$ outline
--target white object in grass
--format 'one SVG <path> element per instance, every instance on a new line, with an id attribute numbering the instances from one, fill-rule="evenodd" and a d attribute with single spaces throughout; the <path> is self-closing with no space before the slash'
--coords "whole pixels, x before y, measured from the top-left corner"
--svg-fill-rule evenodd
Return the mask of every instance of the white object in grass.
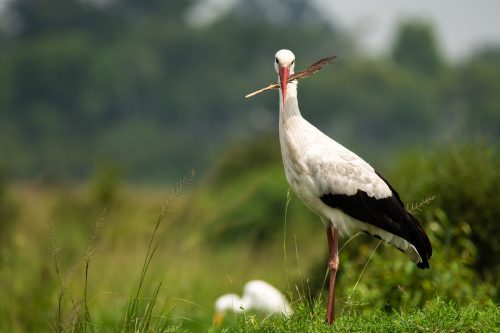
<path id="1" fill-rule="evenodd" d="M 266 314 L 275 314 L 288 316 L 292 314 L 293 310 L 283 294 L 273 286 L 266 282 L 261 280 L 252 280 L 245 284 L 242 297 L 240 297 L 236 294 L 225 294 L 218 298 L 215 303 L 215 309 L 214 324 L 219 325 L 222 321 L 225 313 L 229 312 L 240 313 L 247 311 L 253 310 L 265 313 Z"/>

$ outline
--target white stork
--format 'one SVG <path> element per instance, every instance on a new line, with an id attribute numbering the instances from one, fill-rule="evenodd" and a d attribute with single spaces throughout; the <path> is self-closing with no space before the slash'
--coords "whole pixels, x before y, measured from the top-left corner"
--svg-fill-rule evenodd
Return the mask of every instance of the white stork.
<path id="1" fill-rule="evenodd" d="M 226 294 L 219 297 L 215 303 L 215 307 L 214 324 L 218 326 L 222 323 L 225 313 L 229 311 L 236 313 L 241 313 L 245 311 L 249 311 L 254 310 L 262 312 L 266 314 L 275 314 L 287 316 L 291 315 L 293 311 L 285 296 L 280 291 L 270 284 L 261 280 L 251 280 L 245 284 L 242 299 L 236 294 Z"/>
<path id="2" fill-rule="evenodd" d="M 383 240 L 405 253 L 421 268 L 428 268 L 432 250 L 430 242 L 425 232 L 415 217 L 407 211 L 398 194 L 391 185 L 360 157 L 324 134 L 301 116 L 297 98 L 297 80 L 288 82 L 288 77 L 294 73 L 295 57 L 291 51 L 283 49 L 276 53 L 274 66 L 281 84 L 279 122 L 279 134 L 282 157 L 287 181 L 296 195 L 308 208 L 319 216 L 326 228 L 329 250 L 329 268 L 330 272 L 329 293 L 326 318 L 330 325 L 334 320 L 334 290 L 336 273 L 339 267 L 338 248 L 338 234 L 347 235 L 361 231 Z"/>

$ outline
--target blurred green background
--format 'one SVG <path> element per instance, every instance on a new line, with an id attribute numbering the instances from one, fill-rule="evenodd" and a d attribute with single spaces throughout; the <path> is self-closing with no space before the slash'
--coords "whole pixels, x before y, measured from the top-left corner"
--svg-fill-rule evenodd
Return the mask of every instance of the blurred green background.
<path id="1" fill-rule="evenodd" d="M 437 295 L 464 303 L 498 301 L 500 194 L 500 167 L 498 140 L 500 133 L 500 41 L 470 50 L 467 56 L 452 60 L 445 55 L 431 20 L 417 17 L 399 22 L 387 53 L 376 55 L 365 52 L 355 36 L 322 11 L 316 1 L 234 1 L 214 19 L 205 23 L 196 15 L 205 1 L 161 0 L 9 0 L 1 3 L 0 56 L 0 317 L 0 331 L 61 331 L 74 329 L 75 318 L 85 317 L 87 303 L 94 322 L 107 331 L 122 320 L 126 304 L 139 278 L 151 233 L 163 206 L 169 212 L 157 232 L 158 246 L 150 265 L 143 293 L 152 292 L 156 281 L 164 281 L 156 303 L 169 311 L 171 324 L 198 330 L 210 328 L 213 302 L 221 293 L 239 292 L 246 281 L 255 278 L 270 281 L 296 301 L 320 297 L 326 269 L 326 240 L 320 222 L 292 196 L 287 208 L 288 189 L 282 168 L 277 133 L 277 92 L 268 92 L 246 101 L 244 95 L 277 80 L 272 66 L 274 53 L 282 47 L 294 50 L 299 70 L 324 56 L 337 55 L 338 59 L 313 77 L 300 81 L 299 97 L 303 116 L 332 137 L 365 158 L 393 184 L 410 208 L 429 197 L 436 197 L 417 212 L 435 248 L 430 270 L 419 271 L 404 255 L 385 245 L 379 248 L 354 291 L 353 287 L 377 242 L 363 235 L 350 242 L 342 253 L 338 293 L 340 309 L 356 307 L 361 312 L 423 305 Z M 177 193 L 171 189 L 193 168 L 197 175 Z M 85 285 L 85 258 L 91 261 Z M 82 304 L 84 284 L 89 298 Z"/>

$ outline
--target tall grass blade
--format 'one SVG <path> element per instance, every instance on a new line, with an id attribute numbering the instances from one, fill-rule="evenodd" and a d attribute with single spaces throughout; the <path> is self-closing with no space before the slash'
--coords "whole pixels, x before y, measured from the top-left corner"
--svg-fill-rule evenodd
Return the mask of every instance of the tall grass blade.
<path id="1" fill-rule="evenodd" d="M 172 209 L 172 207 L 181 195 L 183 190 L 184 186 L 190 184 L 197 173 L 193 170 L 192 170 L 187 174 L 178 182 L 171 195 L 167 199 L 158 217 L 152 234 L 149 241 L 144 261 L 142 267 L 138 284 L 136 289 L 129 300 L 126 308 L 126 312 L 122 327 L 122 332 L 129 332 L 131 327 L 136 332 L 138 320 L 140 316 L 139 311 L 139 300 L 149 266 L 158 247 L 157 234 L 160 226 Z M 152 308 L 144 312 L 152 311 Z M 140 327 L 142 322 L 138 322 Z M 148 323 L 150 318 L 149 316 Z"/>
<path id="2" fill-rule="evenodd" d="M 50 226 L 50 234 L 52 245 L 52 259 L 57 278 L 59 286 L 59 292 L 57 306 L 58 306 L 57 313 L 57 317 L 55 325 L 55 332 L 58 333 L 63 331 L 62 312 L 62 306 L 64 294 L 64 289 L 61 276 L 60 269 L 60 265 L 59 248 L 55 234 L 55 226 L 51 221 Z"/>
<path id="3" fill-rule="evenodd" d="M 88 274 L 90 261 L 89 257 L 86 261 L 85 272 L 84 293 L 84 315 L 85 317 L 84 332 L 86 332 L 86 328 L 87 326 L 90 328 L 91 332 L 95 332 L 93 323 L 92 322 L 88 305 L 87 295 L 88 279 Z"/>
<path id="4" fill-rule="evenodd" d="M 353 292 L 356 290 L 359 283 L 367 267 L 375 253 L 382 242 L 382 240 L 379 240 L 379 241 L 374 249 L 371 254 L 364 266 L 353 288 Z"/>

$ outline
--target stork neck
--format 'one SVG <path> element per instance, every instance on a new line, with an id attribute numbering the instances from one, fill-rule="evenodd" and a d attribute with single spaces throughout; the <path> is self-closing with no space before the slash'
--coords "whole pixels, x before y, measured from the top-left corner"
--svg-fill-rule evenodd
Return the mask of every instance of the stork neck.
<path id="1" fill-rule="evenodd" d="M 281 92 L 279 93 L 280 117 L 283 121 L 284 120 L 290 117 L 297 116 L 301 116 L 300 111 L 298 106 L 297 91 L 297 80 L 287 83 L 285 103 L 283 105 L 282 98 L 283 98 Z"/>

